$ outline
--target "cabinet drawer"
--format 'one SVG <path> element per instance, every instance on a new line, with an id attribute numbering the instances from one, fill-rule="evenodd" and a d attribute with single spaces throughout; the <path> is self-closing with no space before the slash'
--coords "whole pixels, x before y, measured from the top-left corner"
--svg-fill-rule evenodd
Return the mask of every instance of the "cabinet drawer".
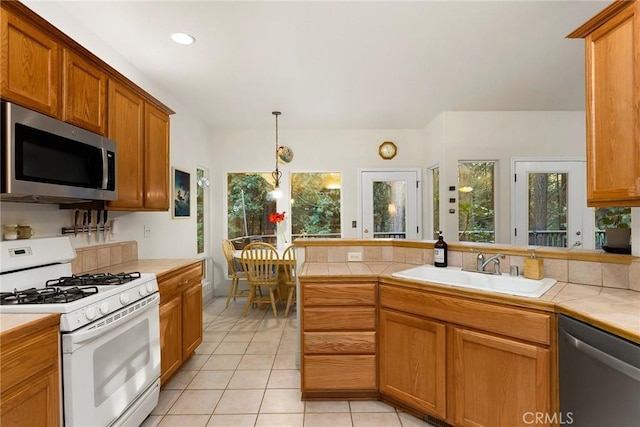
<path id="1" fill-rule="evenodd" d="M 376 305 L 376 283 L 366 283 L 364 284 L 302 284 L 302 301 L 304 306 L 309 306 L 314 305 L 318 306 L 337 305 Z"/>
<path id="2" fill-rule="evenodd" d="M 304 367 L 303 372 L 302 385 L 303 391 L 376 390 L 376 358 L 372 355 L 344 355 L 332 356 L 310 355 L 303 358 Z"/>
<path id="3" fill-rule="evenodd" d="M 321 331 L 370 330 L 374 330 L 376 325 L 376 307 L 310 307 L 304 309 L 303 318 L 304 331 Z"/>
<path id="4" fill-rule="evenodd" d="M 198 262 L 172 271 L 164 275 L 158 276 L 159 293 L 160 291 L 161 303 L 169 299 L 175 295 L 184 291 L 188 285 L 198 282 L 200 282 L 203 274 L 202 262 Z"/>
<path id="5" fill-rule="evenodd" d="M 304 345 L 303 352 L 306 354 L 314 353 L 315 354 L 375 354 L 376 350 L 376 332 L 304 332 Z"/>
<path id="6" fill-rule="evenodd" d="M 507 307 L 499 305 L 455 298 L 426 292 L 386 285 L 380 285 L 380 296 L 381 306 L 479 329 L 544 344 L 550 344 L 551 334 L 551 315 L 524 309 Z"/>

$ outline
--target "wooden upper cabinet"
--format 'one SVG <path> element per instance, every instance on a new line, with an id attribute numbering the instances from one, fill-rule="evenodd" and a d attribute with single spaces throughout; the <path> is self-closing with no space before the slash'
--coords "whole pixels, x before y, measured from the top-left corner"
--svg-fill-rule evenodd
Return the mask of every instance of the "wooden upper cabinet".
<path id="1" fill-rule="evenodd" d="M 60 114 L 58 102 L 59 80 L 59 58 L 60 50 L 56 41 L 46 34 L 2 8 L 0 11 L 1 19 L 0 95 L 5 99 L 56 118 L 60 118 Z"/>
<path id="2" fill-rule="evenodd" d="M 617 1 L 613 3 L 599 14 L 572 33 L 568 37 L 585 39 L 586 67 L 587 160 L 587 197 L 589 206 L 640 206 L 640 2 Z"/>
<path id="3" fill-rule="evenodd" d="M 169 142 L 170 138 L 169 129 L 170 124 L 168 115 L 159 109 L 147 103 L 145 106 L 145 123 L 144 154 L 145 158 L 144 181 L 144 208 L 152 210 L 163 210 L 165 211 L 169 209 Z"/>
<path id="4" fill-rule="evenodd" d="M 117 185 L 117 200 L 108 203 L 108 207 L 112 209 L 138 210 L 143 207 L 143 170 L 144 103 L 143 99 L 123 85 L 113 80 L 109 80 L 108 88 L 109 92 L 109 114 L 108 137 L 116 141 L 117 145 L 116 163 Z"/>
<path id="5" fill-rule="evenodd" d="M 64 96 L 63 101 L 63 120 L 81 127 L 103 135 L 106 134 L 106 97 L 107 77 L 105 73 L 98 68 L 70 50 L 64 49 L 63 54 L 63 62 L 64 66 L 63 79 Z"/>

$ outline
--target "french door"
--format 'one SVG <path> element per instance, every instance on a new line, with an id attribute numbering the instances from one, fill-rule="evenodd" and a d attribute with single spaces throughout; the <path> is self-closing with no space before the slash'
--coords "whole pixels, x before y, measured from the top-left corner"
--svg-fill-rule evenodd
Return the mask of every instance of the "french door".
<path id="1" fill-rule="evenodd" d="M 593 248 L 594 246 L 592 210 L 586 206 L 586 167 L 584 161 L 514 161 L 514 184 L 512 188 L 512 211 L 514 215 L 515 225 L 511 233 L 513 243 L 518 245 Z"/>
<path id="2" fill-rule="evenodd" d="M 420 238 L 421 202 L 419 185 L 420 181 L 420 169 L 404 169 L 400 170 L 360 170 L 361 203 L 361 238 L 385 238 L 416 239 Z"/>

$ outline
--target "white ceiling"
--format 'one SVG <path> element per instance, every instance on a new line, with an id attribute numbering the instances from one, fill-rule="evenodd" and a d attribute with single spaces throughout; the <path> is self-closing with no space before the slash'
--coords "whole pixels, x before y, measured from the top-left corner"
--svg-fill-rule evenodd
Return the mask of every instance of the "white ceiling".
<path id="1" fill-rule="evenodd" d="M 422 128 L 442 111 L 483 110 L 584 110 L 584 41 L 564 39 L 567 34 L 610 3 L 595 1 L 468 1 L 373 1 L 293 1 L 197 1 L 73 1 L 56 3 L 161 87 L 215 128 L 250 129 L 272 127 L 271 110 L 282 110 L 281 125 L 291 129 L 347 129 Z M 170 40 L 170 34 L 179 30 L 192 34 L 198 42 L 190 46 L 178 46 Z M 25 2 L 38 13 L 36 0 Z"/>

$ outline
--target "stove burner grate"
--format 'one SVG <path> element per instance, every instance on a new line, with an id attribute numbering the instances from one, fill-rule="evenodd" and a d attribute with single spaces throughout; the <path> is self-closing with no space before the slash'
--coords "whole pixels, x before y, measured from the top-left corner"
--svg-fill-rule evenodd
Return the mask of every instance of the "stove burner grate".
<path id="1" fill-rule="evenodd" d="M 89 286 L 87 287 L 75 287 L 63 289 L 54 287 L 38 288 L 32 288 L 24 290 L 14 290 L 14 292 L 4 292 L 0 293 L 0 305 L 42 304 L 67 303 L 99 293 L 97 286 Z"/>
<path id="2" fill-rule="evenodd" d="M 47 287 L 71 286 L 75 287 L 80 286 L 90 286 L 121 285 L 141 277 L 140 272 L 135 272 L 131 273 L 118 273 L 116 274 L 106 273 L 73 275 L 69 277 L 62 277 L 57 279 L 53 279 L 46 282 Z"/>

